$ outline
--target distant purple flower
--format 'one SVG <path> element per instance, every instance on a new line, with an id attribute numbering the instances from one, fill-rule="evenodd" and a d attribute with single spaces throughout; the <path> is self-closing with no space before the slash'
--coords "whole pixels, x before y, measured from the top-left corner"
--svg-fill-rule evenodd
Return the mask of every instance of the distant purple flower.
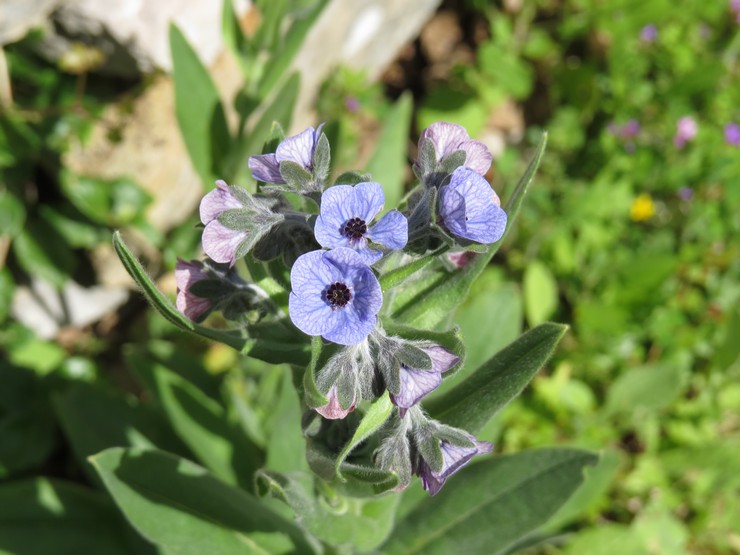
<path id="1" fill-rule="evenodd" d="M 448 371 L 460 362 L 460 358 L 440 345 L 433 344 L 418 347 L 431 358 L 432 364 L 431 369 L 421 369 L 411 368 L 402 364 L 400 368 L 400 378 L 401 386 L 399 394 L 390 396 L 392 402 L 402 409 L 407 409 L 414 405 L 429 393 L 437 388 L 442 382 L 441 374 Z"/>
<path id="2" fill-rule="evenodd" d="M 735 14 L 737 23 L 740 24 L 740 0 L 730 0 L 730 7 L 731 11 Z"/>
<path id="3" fill-rule="evenodd" d="M 382 305 L 382 294 L 379 282 L 371 269 L 356 251 L 346 248 L 339 248 L 329 251 L 314 251 L 301 255 L 294 264 L 291 271 L 291 291 L 289 299 L 289 311 L 292 321 L 300 330 L 309 335 L 320 335 L 326 339 L 342 345 L 353 345 L 363 341 L 376 326 L 377 314 Z"/>
<path id="4" fill-rule="evenodd" d="M 456 169 L 452 175 L 449 183 L 441 188 L 439 194 L 439 214 L 446 228 L 455 236 L 484 244 L 494 243 L 500 239 L 505 231 L 507 220 L 507 214 L 500 206 L 500 200 L 487 181 L 471 168 L 463 166 Z"/>
<path id="5" fill-rule="evenodd" d="M 251 156 L 248 161 L 254 179 L 268 183 L 277 184 L 282 184 L 286 183 L 280 172 L 280 162 L 287 161 L 295 162 L 307 170 L 312 172 L 314 155 L 324 124 L 322 123 L 315 129 L 310 127 L 301 133 L 287 138 L 278 145 L 275 153 L 255 156 Z"/>
<path id="6" fill-rule="evenodd" d="M 694 192 L 692 188 L 688 187 L 681 187 L 677 194 L 680 199 L 686 202 L 688 202 L 692 200 L 694 196 Z"/>
<path id="7" fill-rule="evenodd" d="M 435 122 L 422 132 L 419 141 L 419 147 L 425 139 L 430 139 L 435 147 L 438 162 L 442 161 L 448 156 L 462 149 L 466 154 L 464 165 L 471 168 L 480 175 L 484 175 L 490 167 L 493 158 L 487 147 L 483 143 L 471 139 L 464 127 L 456 124 L 445 122 Z"/>
<path id="8" fill-rule="evenodd" d="M 354 186 L 344 185 L 337 185 L 329 188 L 322 194 L 320 214 L 315 224 L 314 232 L 316 240 L 323 246 L 329 248 L 348 247 L 356 251 L 368 265 L 379 260 L 383 255 L 381 251 L 372 248 L 367 244 L 369 240 L 393 249 L 401 249 L 406 245 L 408 238 L 408 225 L 406 217 L 396 210 L 392 210 L 380 219 L 373 227 L 369 224 L 382 209 L 384 202 L 384 193 L 380 184 L 373 182 L 362 182 Z"/>
<path id="9" fill-rule="evenodd" d="M 218 221 L 219 216 L 229 210 L 245 208 L 244 204 L 233 194 L 226 182 L 220 180 L 216 182 L 217 187 L 204 196 L 200 204 L 200 218 L 205 227 L 203 231 L 202 240 L 204 252 L 213 260 L 220 263 L 227 263 L 233 266 L 236 260 L 236 253 L 240 246 L 247 238 L 250 233 L 246 230 L 236 230 L 227 228 Z"/>
<path id="10" fill-rule="evenodd" d="M 326 396 L 328 400 L 327 404 L 321 407 L 318 407 L 314 409 L 322 416 L 327 419 L 335 420 L 344 418 L 355 409 L 356 403 L 354 401 L 348 409 L 342 409 L 338 398 L 336 386 L 332 386 Z"/>
<path id="11" fill-rule="evenodd" d="M 690 116 L 684 116 L 677 121 L 677 131 L 674 140 L 674 145 L 680 149 L 684 147 L 686 143 L 692 141 L 698 133 L 698 126 L 695 120 Z"/>
<path id="12" fill-rule="evenodd" d="M 652 43 L 657 39 L 658 33 L 657 27 L 653 24 L 648 24 L 642 28 L 640 34 L 640 38 L 643 42 L 648 43 Z"/>
<path id="13" fill-rule="evenodd" d="M 639 133 L 641 128 L 640 123 L 635 119 L 629 119 L 623 126 L 620 133 L 621 137 L 627 139 L 636 137 Z"/>
<path id="14" fill-rule="evenodd" d="M 212 279 L 203 263 L 196 260 L 187 262 L 178 258 L 175 270 L 175 279 L 178 289 L 176 301 L 176 306 L 179 311 L 192 321 L 199 322 L 212 309 L 212 300 L 194 295 L 190 290 L 193 285 L 201 280 Z"/>
<path id="15" fill-rule="evenodd" d="M 733 146 L 740 147 L 740 125 L 733 123 L 728 123 L 724 129 L 724 134 L 726 143 Z M 740 0 L 737 1 L 740 3 Z"/>
<path id="16" fill-rule="evenodd" d="M 360 106 L 360 102 L 356 97 L 352 96 L 347 96 L 345 99 L 345 106 L 348 111 L 352 113 L 357 112 Z"/>
<path id="17" fill-rule="evenodd" d="M 444 484 L 447 478 L 459 470 L 472 459 L 475 455 L 492 453 L 493 445 L 489 442 L 479 442 L 472 435 L 467 434 L 472 444 L 470 447 L 463 447 L 451 444 L 443 440 L 440 441 L 440 446 L 443 458 L 443 464 L 442 469 L 438 472 L 434 472 L 423 458 L 419 455 L 414 471 L 421 479 L 423 487 L 433 496 L 437 494 Z"/>

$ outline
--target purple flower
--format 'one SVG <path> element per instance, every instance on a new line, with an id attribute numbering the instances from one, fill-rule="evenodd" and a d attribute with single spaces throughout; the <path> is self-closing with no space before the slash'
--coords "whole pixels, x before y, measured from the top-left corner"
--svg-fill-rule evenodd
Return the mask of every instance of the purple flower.
<path id="1" fill-rule="evenodd" d="M 342 419 L 355 409 L 356 401 L 353 402 L 348 409 L 342 409 L 338 397 L 336 385 L 331 387 L 331 388 L 327 394 L 328 401 L 326 405 L 313 409 L 326 419 Z"/>
<path id="2" fill-rule="evenodd" d="M 346 248 L 340 248 L 329 251 L 314 251 L 304 254 L 297 259 L 291 270 L 291 291 L 289 299 L 289 311 L 292 321 L 300 330 L 309 335 L 320 335 L 326 339 L 342 345 L 353 345 L 362 341 L 376 326 L 377 314 L 382 305 L 382 294 L 379 282 L 371 269 L 356 251 Z"/>
<path id="3" fill-rule="evenodd" d="M 251 156 L 248 161 L 248 165 L 251 170 L 254 179 L 268 183 L 279 184 L 287 183 L 280 173 L 280 162 L 287 161 L 295 162 L 310 172 L 313 170 L 314 153 L 324 124 L 322 123 L 315 129 L 311 127 L 296 135 L 287 138 L 278 145 L 275 153 L 255 156 Z"/>
<path id="4" fill-rule="evenodd" d="M 394 404 L 402 409 L 407 409 L 416 404 L 419 400 L 438 387 L 442 381 L 441 374 L 448 371 L 460 362 L 460 358 L 440 345 L 433 344 L 426 346 L 417 346 L 430 357 L 432 364 L 431 369 L 420 369 L 412 368 L 402 364 L 400 368 L 400 391 L 398 395 L 391 394 L 390 398 Z"/>
<path id="5" fill-rule="evenodd" d="M 178 290 L 176 301 L 176 306 L 178 310 L 191 320 L 197 322 L 203 319 L 212 308 L 212 301 L 195 295 L 190 291 L 191 287 L 197 282 L 208 279 L 212 279 L 208 271 L 203 263 L 199 261 L 193 261 L 187 262 L 178 258 L 175 270 L 175 279 L 177 284 Z"/>
<path id="6" fill-rule="evenodd" d="M 472 459 L 475 455 L 492 453 L 493 445 L 489 442 L 479 442 L 471 434 L 466 434 L 472 445 L 465 447 L 452 444 L 444 440 L 440 440 L 440 448 L 442 452 L 443 462 L 441 470 L 437 472 L 433 471 L 429 464 L 419 455 L 413 472 L 421 478 L 423 487 L 433 496 L 441 489 L 447 478 L 459 470 Z"/>
<path id="7" fill-rule="evenodd" d="M 242 202 L 234 195 L 225 181 L 219 179 L 216 183 L 217 187 L 204 196 L 200 204 L 200 218 L 205 227 L 202 238 L 204 252 L 212 259 L 217 262 L 233 265 L 236 259 L 236 251 L 248 236 L 248 231 L 229 229 L 218 221 L 218 217 L 228 210 L 245 208 Z"/>
<path id="8" fill-rule="evenodd" d="M 471 168 L 480 175 L 484 175 L 490 167 L 493 159 L 492 155 L 483 143 L 471 139 L 464 127 L 456 124 L 445 122 L 435 122 L 422 132 L 419 141 L 419 149 L 424 139 L 430 139 L 435 147 L 438 162 L 442 162 L 446 157 L 462 149 L 466 154 L 464 165 Z"/>
<path id="9" fill-rule="evenodd" d="M 640 38 L 643 42 L 648 43 L 652 43 L 657 39 L 658 33 L 657 27 L 653 24 L 648 24 L 642 28 L 640 34 Z"/>
<path id="10" fill-rule="evenodd" d="M 677 193 L 677 196 L 682 200 L 686 202 L 690 202 L 694 196 L 694 192 L 692 188 L 685 186 L 681 187 Z"/>
<path id="11" fill-rule="evenodd" d="M 383 255 L 381 251 L 372 248 L 367 244 L 369 240 L 393 249 L 401 249 L 406 245 L 408 238 L 408 224 L 405 216 L 396 210 L 392 210 L 384 216 L 373 226 L 368 225 L 382 208 L 384 203 L 384 193 L 380 184 L 372 182 L 362 182 L 354 186 L 338 185 L 329 188 L 322 194 L 320 214 L 315 225 L 314 232 L 316 240 L 323 246 L 329 248 L 348 247 L 356 251 L 368 265 L 379 260 Z"/>
<path id="12" fill-rule="evenodd" d="M 360 102 L 356 97 L 352 96 L 347 96 L 344 103 L 346 108 L 349 112 L 354 113 L 358 111 L 360 107 Z"/>
<path id="13" fill-rule="evenodd" d="M 724 129 L 724 134 L 726 143 L 733 146 L 740 147 L 740 125 L 733 123 L 728 123 Z M 737 1 L 740 3 L 740 0 Z"/>
<path id="14" fill-rule="evenodd" d="M 446 228 L 455 236 L 484 244 L 494 243 L 500 239 L 505 231 L 508 216 L 500 206 L 500 200 L 487 181 L 474 170 L 465 166 L 458 168 L 453 172 L 449 184 L 442 187 L 439 193 L 439 214 Z"/>
<path id="15" fill-rule="evenodd" d="M 694 139 L 698 132 L 698 126 L 695 120 L 690 116 L 684 116 L 677 121 L 677 131 L 674 140 L 674 145 L 679 149 L 684 147 L 686 143 Z"/>

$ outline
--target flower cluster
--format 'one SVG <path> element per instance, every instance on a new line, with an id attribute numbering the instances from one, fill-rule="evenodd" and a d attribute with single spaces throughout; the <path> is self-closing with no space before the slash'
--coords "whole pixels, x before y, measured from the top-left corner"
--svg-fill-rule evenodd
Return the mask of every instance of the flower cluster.
<path id="1" fill-rule="evenodd" d="M 179 261 L 175 272 L 178 286 L 177 308 L 191 320 L 201 321 L 216 309 L 242 324 L 245 333 L 257 333 L 267 315 L 291 336 L 285 342 L 300 342 L 300 333 L 320 338 L 305 378 L 312 393 L 305 402 L 326 422 L 343 420 L 363 402 L 375 400 L 386 393 L 397 408 L 391 433 L 378 449 L 376 465 L 399 476 L 399 488 L 405 487 L 413 473 L 420 477 L 425 488 L 434 496 L 446 479 L 477 454 L 490 453 L 492 446 L 464 432 L 429 419 L 417 405 L 442 383 L 443 375 L 451 375 L 462 365 L 464 350 L 456 334 L 398 328 L 388 317 L 380 317 L 385 302 L 382 276 L 421 256 L 440 256 L 440 269 L 450 268 L 444 252 L 455 247 L 455 259 L 469 259 L 468 247 L 497 243 L 506 231 L 507 215 L 485 176 L 493 162 L 489 150 L 458 125 L 440 121 L 422 132 L 419 142 L 419 157 L 413 166 L 420 183 L 401 206 L 384 212 L 385 197 L 382 185 L 359 173 L 345 173 L 330 185 L 330 147 L 322 125 L 281 140 L 274 152 L 250 157 L 248 165 L 258 186 L 256 194 L 219 180 L 199 205 L 206 261 Z M 258 283 L 261 278 L 270 284 L 290 282 L 286 305 L 272 299 Z M 250 284 L 238 276 L 235 264 L 245 256 L 250 273 L 258 284 Z M 251 272 L 259 261 L 268 261 L 267 273 Z M 258 319 L 241 317 L 257 309 Z"/>

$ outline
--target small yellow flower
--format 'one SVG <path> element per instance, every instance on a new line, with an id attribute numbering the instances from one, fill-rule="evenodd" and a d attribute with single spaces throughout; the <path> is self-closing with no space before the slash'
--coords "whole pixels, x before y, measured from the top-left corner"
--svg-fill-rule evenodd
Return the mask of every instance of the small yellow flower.
<path id="1" fill-rule="evenodd" d="M 633 221 L 638 222 L 646 221 L 652 218 L 655 214 L 655 204 L 652 198 L 649 194 L 644 193 L 633 199 L 630 209 L 630 216 Z"/>

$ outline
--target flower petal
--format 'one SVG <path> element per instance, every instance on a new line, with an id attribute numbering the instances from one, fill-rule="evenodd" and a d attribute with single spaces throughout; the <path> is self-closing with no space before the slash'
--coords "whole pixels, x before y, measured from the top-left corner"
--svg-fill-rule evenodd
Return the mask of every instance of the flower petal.
<path id="1" fill-rule="evenodd" d="M 213 260 L 220 263 L 227 263 L 233 266 L 235 259 L 236 252 L 240 246 L 248 236 L 248 232 L 244 231 L 228 229 L 217 220 L 213 220 L 208 223 L 203 231 L 202 242 L 204 252 Z"/>
<path id="2" fill-rule="evenodd" d="M 359 343 L 365 339 L 375 327 L 377 322 L 377 317 L 375 314 L 369 315 L 360 315 L 357 311 L 352 309 L 352 304 L 350 304 L 341 309 L 337 309 L 334 313 L 337 317 L 334 322 L 334 328 L 320 335 L 328 340 L 343 345 L 354 345 Z"/>
<path id="3" fill-rule="evenodd" d="M 459 192 L 450 185 L 446 185 L 440 188 L 439 195 L 439 214 L 448 230 L 457 236 L 464 237 L 466 228 L 465 199 Z"/>
<path id="4" fill-rule="evenodd" d="M 470 217 L 466 223 L 466 232 L 464 236 L 469 239 L 484 244 L 490 244 L 499 240 L 503 235 L 505 231 L 507 223 L 507 215 L 505 211 L 499 207 L 495 206 L 489 206 L 485 211 L 477 214 L 473 217 Z"/>
<path id="5" fill-rule="evenodd" d="M 408 222 L 405 216 L 396 210 L 391 210 L 368 230 L 367 237 L 376 242 L 392 249 L 402 249 L 406 244 L 408 240 Z"/>
<path id="6" fill-rule="evenodd" d="M 408 368 L 401 366 L 400 372 L 401 386 L 400 391 L 398 395 L 391 395 L 392 402 L 397 406 L 403 408 L 409 408 L 414 405 L 423 397 L 438 387 L 442 383 L 442 378 L 440 373 L 428 370 L 420 370 Z"/>
<path id="7" fill-rule="evenodd" d="M 435 344 L 429 346 L 419 347 L 431 358 L 432 364 L 432 371 L 440 374 L 448 371 L 453 367 L 460 362 L 460 357 L 443 347 Z"/>
<path id="8" fill-rule="evenodd" d="M 440 161 L 445 157 L 460 149 L 462 143 L 471 140 L 468 134 L 463 126 L 447 122 L 435 122 L 428 127 L 422 134 L 421 139 L 428 138 L 434 143 L 437 154 Z"/>
<path id="9" fill-rule="evenodd" d="M 232 195 L 226 182 L 219 179 L 216 183 L 217 187 L 205 195 L 201 201 L 200 206 L 200 218 L 202 223 L 206 225 L 216 218 L 223 212 L 230 209 L 234 209 L 243 208 L 242 203 Z"/>
<path id="10" fill-rule="evenodd" d="M 252 172 L 252 177 L 259 181 L 275 184 L 281 184 L 285 183 L 279 170 L 279 164 L 274 153 L 263 155 L 251 156 L 248 161 L 248 165 Z"/>
<path id="11" fill-rule="evenodd" d="M 357 217 L 369 224 L 382 209 L 385 201 L 383 188 L 378 182 L 360 182 L 353 187 L 353 194 L 348 203 L 348 209 L 350 217 Z"/>
<path id="12" fill-rule="evenodd" d="M 300 296 L 292 291 L 289 296 L 289 315 L 294 325 L 303 332 L 309 335 L 322 335 L 334 328 L 337 327 L 340 316 L 323 299 L 321 295 L 312 295 Z"/>
<path id="13" fill-rule="evenodd" d="M 342 234 L 342 230 L 346 222 L 353 216 L 346 212 L 349 197 L 353 194 L 353 188 L 348 185 L 337 185 L 327 189 L 321 196 L 321 209 L 314 228 L 314 235 L 319 244 L 328 248 L 335 248 L 341 246 L 349 246 L 349 239 Z"/>
<path id="14" fill-rule="evenodd" d="M 278 145 L 275 155 L 278 163 L 284 161 L 292 161 L 309 170 L 312 166 L 313 157 L 316 141 L 315 131 L 313 127 L 309 128 L 298 134 L 287 138 Z"/>
<path id="15" fill-rule="evenodd" d="M 324 257 L 328 252 L 321 250 L 316 250 L 304 254 L 296 259 L 291 270 L 291 287 L 293 292 L 300 296 L 312 296 L 317 292 L 323 292 L 326 287 L 337 281 L 343 281 L 343 274 L 337 267 L 332 264 L 326 262 Z"/>
<path id="16" fill-rule="evenodd" d="M 466 151 L 466 159 L 464 165 L 469 167 L 481 175 L 485 175 L 490 168 L 493 160 L 493 156 L 486 146 L 486 145 L 478 141 L 469 140 L 460 145 L 460 149 Z"/>
<path id="17" fill-rule="evenodd" d="M 350 407 L 345 410 L 341 408 L 337 394 L 337 387 L 333 385 L 327 394 L 328 403 L 324 406 L 315 408 L 316 412 L 325 418 L 330 419 L 342 419 L 355 409 L 356 403 L 352 403 Z"/>

